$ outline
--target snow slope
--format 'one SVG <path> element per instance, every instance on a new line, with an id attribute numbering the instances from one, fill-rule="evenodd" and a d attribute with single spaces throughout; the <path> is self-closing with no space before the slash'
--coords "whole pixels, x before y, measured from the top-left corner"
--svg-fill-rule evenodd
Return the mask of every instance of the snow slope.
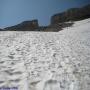
<path id="1" fill-rule="evenodd" d="M 1 31 L 0 34 L 0 87 L 18 87 L 18 90 L 90 90 L 90 19 L 85 19 L 87 20 L 78 21 L 71 27 L 66 28 L 63 30 L 59 32 L 34 32 L 24 31 L 26 32 L 16 31 L 11 32 L 9 31 Z"/>

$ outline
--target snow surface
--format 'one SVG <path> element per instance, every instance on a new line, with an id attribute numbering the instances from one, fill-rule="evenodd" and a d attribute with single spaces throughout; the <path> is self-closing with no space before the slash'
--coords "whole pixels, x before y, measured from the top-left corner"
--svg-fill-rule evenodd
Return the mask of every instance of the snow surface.
<path id="1" fill-rule="evenodd" d="M 90 19 L 85 19 L 87 20 L 78 21 L 71 27 L 66 28 L 63 30 L 59 32 L 43 32 L 15 31 L 1 31 L 0 34 L 0 87 L 18 87 L 18 90 L 90 90 Z"/>

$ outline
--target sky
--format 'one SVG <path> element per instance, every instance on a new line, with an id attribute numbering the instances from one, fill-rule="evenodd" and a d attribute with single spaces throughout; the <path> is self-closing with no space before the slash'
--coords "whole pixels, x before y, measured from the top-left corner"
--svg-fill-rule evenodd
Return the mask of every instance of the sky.
<path id="1" fill-rule="evenodd" d="M 21 23 L 23 21 L 31 20 L 36 19 L 38 19 L 39 25 L 46 25 L 50 24 L 50 20 L 51 16 L 57 13 L 63 12 L 64 11 L 70 8 L 75 7 L 81 7 L 87 4 L 90 4 L 90 0 L 0 0 L 0 28 L 4 28 L 6 27 L 15 25 Z"/>

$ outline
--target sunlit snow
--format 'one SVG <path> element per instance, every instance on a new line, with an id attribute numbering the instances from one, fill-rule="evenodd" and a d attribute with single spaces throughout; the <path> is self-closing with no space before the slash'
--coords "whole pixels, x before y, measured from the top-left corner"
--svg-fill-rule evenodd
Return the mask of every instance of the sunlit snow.
<path id="1" fill-rule="evenodd" d="M 0 31 L 0 87 L 18 87 L 18 90 L 90 90 L 90 19 L 86 19 L 86 20 L 79 21 L 75 22 L 75 23 L 72 27 L 68 27 L 63 30 L 59 32 L 43 32 L 15 31 Z"/>

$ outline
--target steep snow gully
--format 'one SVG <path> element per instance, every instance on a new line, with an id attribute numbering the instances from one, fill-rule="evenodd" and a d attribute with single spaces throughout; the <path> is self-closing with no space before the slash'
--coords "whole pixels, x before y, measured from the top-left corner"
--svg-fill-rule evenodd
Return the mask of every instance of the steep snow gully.
<path id="1" fill-rule="evenodd" d="M 41 32 L 17 31 L 1 31 L 0 34 L 0 88 L 3 87 L 17 87 L 18 89 L 19 90 L 90 90 L 90 19 L 86 19 L 86 20 L 79 21 L 75 22 L 75 23 L 72 27 L 64 28 L 65 29 L 59 32 Z"/>

